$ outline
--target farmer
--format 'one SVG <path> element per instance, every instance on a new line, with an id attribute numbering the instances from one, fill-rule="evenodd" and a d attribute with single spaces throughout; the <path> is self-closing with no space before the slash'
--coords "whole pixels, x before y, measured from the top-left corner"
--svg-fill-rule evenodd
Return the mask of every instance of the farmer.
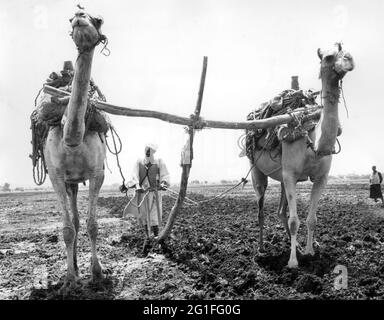
<path id="1" fill-rule="evenodd" d="M 132 180 L 127 184 L 131 188 L 135 188 L 135 195 L 133 199 L 126 207 L 122 216 L 133 215 L 137 217 L 139 224 L 143 226 L 146 237 L 144 244 L 143 251 L 145 254 L 149 247 L 149 243 L 148 238 L 150 238 L 152 234 L 156 237 L 159 233 L 159 223 L 161 222 L 162 212 L 162 198 L 161 193 L 157 190 L 165 190 L 169 185 L 169 173 L 163 159 L 157 159 L 154 155 L 157 149 L 157 145 L 150 143 L 146 143 L 144 151 L 144 158 L 138 159 L 134 166 L 132 174 Z"/>
<path id="2" fill-rule="evenodd" d="M 384 202 L 382 193 L 381 189 L 381 185 L 383 178 L 382 179 L 382 174 L 376 170 L 376 166 L 372 166 L 372 173 L 369 180 L 370 184 L 370 198 L 374 199 L 375 202 L 379 201 L 376 199 L 381 199 L 383 208 L 384 206 Z"/>

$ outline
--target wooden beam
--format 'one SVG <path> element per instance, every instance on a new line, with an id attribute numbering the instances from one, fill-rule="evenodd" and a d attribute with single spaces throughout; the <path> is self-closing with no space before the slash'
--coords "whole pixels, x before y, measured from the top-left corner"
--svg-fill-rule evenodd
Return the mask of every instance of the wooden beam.
<path id="1" fill-rule="evenodd" d="M 188 163 L 182 163 L 182 170 L 180 186 L 179 193 L 176 201 L 170 213 L 168 218 L 167 223 L 160 233 L 158 240 L 163 240 L 168 237 L 172 229 L 177 216 L 181 208 L 185 198 L 188 184 L 189 174 L 191 169 L 193 156 L 193 146 L 194 130 L 193 126 L 189 126 L 189 136 L 187 144 L 189 144 L 190 158 Z M 200 82 L 198 97 L 196 105 L 194 112 L 194 118 L 199 120 L 201 110 L 204 90 L 205 82 L 207 67 L 207 57 L 205 56 L 203 60 L 203 67 Z"/>
<path id="2" fill-rule="evenodd" d="M 237 122 L 207 120 L 197 117 L 196 116 L 196 110 L 191 118 L 179 116 L 167 113 L 156 111 L 122 107 L 114 105 L 104 102 L 95 100 L 96 107 L 101 110 L 111 114 L 130 117 L 142 117 L 153 118 L 175 124 L 189 126 L 193 126 L 198 129 L 206 128 L 229 129 L 243 130 L 248 129 L 263 129 L 291 122 L 293 117 L 288 114 L 282 115 L 260 120 Z M 62 97 L 70 95 L 69 92 L 58 89 L 45 85 L 43 91 L 49 94 Z M 309 107 L 295 109 L 292 113 L 296 115 L 300 115 L 304 112 L 312 112 L 319 110 L 320 106 L 307 106 Z M 318 118 L 317 114 L 307 116 L 310 119 Z"/>

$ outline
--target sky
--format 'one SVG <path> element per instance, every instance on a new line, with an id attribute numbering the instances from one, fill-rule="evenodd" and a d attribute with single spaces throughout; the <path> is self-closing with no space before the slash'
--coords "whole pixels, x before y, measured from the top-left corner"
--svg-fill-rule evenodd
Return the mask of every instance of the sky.
<path id="1" fill-rule="evenodd" d="M 203 56 L 208 56 L 208 67 L 201 116 L 207 120 L 244 121 L 248 113 L 283 90 L 289 88 L 292 74 L 299 76 L 300 88 L 320 90 L 318 48 L 328 47 L 338 41 L 342 41 L 345 49 L 351 52 L 356 62 L 355 70 L 345 76 L 343 86 L 349 117 L 343 105 L 338 108 L 343 131 L 340 141 L 343 149 L 333 160 L 331 175 L 369 173 L 372 164 L 384 172 L 384 155 L 382 143 L 384 111 L 382 96 L 383 90 L 384 24 L 384 0 L 317 1 L 195 0 L 167 0 L 80 1 L 89 13 L 104 17 L 103 33 L 108 37 L 111 54 L 107 57 L 100 53 L 101 47 L 96 47 L 91 74 L 110 103 L 121 106 L 161 111 L 188 117 L 194 110 L 197 99 Z M 0 146 L 0 185 L 8 181 L 12 187 L 33 185 L 32 177 L 30 115 L 33 110 L 35 97 L 50 72 L 61 69 L 65 60 L 76 60 L 77 51 L 69 34 L 71 30 L 69 20 L 75 13 L 78 1 L 50 0 L 0 0 Z M 143 155 L 145 142 L 155 142 L 159 147 L 156 156 L 165 161 L 171 174 L 171 181 L 177 183 L 180 179 L 180 153 L 186 137 L 182 126 L 170 124 L 156 119 L 134 118 L 110 115 L 111 119 L 123 142 L 123 148 L 120 158 L 124 174 L 128 179 L 134 162 Z M 247 157 L 240 158 L 237 142 L 243 132 L 238 130 L 206 129 L 195 134 L 193 164 L 189 179 L 204 181 L 238 180 L 246 174 L 249 167 Z M 105 184 L 117 183 L 121 180 L 115 157 L 108 153 L 107 158 L 110 170 L 106 170 Z M 51 185 L 48 178 L 44 186 Z"/>

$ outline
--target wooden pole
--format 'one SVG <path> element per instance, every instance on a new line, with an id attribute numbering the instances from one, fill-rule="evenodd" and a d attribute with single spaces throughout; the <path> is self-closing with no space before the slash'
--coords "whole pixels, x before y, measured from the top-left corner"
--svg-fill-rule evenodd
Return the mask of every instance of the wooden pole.
<path id="1" fill-rule="evenodd" d="M 188 163 L 182 163 L 182 170 L 180 186 L 179 194 L 175 203 L 171 211 L 166 225 L 159 235 L 158 240 L 163 240 L 168 237 L 171 231 L 175 221 L 176 217 L 180 210 L 184 201 L 187 189 L 190 170 L 192 165 L 193 153 L 193 142 L 194 132 L 195 128 L 191 125 L 190 125 L 188 130 L 189 136 L 187 143 L 189 142 L 190 156 Z M 201 110 L 204 90 L 205 82 L 207 67 L 207 57 L 205 56 L 203 60 L 203 68 L 200 81 L 200 84 L 197 102 L 194 113 L 194 118 L 195 120 L 199 119 Z"/>
<path id="2" fill-rule="evenodd" d="M 162 226 L 162 217 L 160 205 L 159 200 L 159 191 L 155 189 L 154 192 L 155 199 L 156 203 L 156 208 L 158 221 L 158 225 L 161 232 Z"/>
<path id="3" fill-rule="evenodd" d="M 295 90 L 299 90 L 299 85 L 298 76 L 291 76 L 291 89 Z"/>
<path id="4" fill-rule="evenodd" d="M 292 121 L 292 117 L 288 114 L 276 116 L 267 119 L 239 122 L 216 121 L 200 119 L 197 123 L 193 122 L 196 117 L 196 109 L 191 118 L 184 117 L 166 113 L 150 110 L 146 110 L 122 107 L 114 105 L 104 102 L 95 100 L 96 107 L 101 110 L 111 114 L 132 117 L 141 117 L 154 118 L 171 123 L 181 125 L 190 126 L 195 123 L 199 129 L 205 128 L 232 129 L 242 130 L 263 129 L 288 123 Z M 44 92 L 50 94 L 63 97 L 71 93 L 45 85 L 44 88 Z M 319 110 L 319 106 L 307 106 L 309 107 L 296 109 L 291 113 L 298 115 L 305 111 L 307 112 Z M 308 115 L 308 119 L 313 119 L 318 118 L 318 114 Z"/>

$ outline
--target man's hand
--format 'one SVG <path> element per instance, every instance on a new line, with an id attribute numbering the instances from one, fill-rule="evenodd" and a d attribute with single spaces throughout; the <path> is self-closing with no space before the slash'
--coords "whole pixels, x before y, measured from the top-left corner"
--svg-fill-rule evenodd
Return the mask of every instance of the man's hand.
<path id="1" fill-rule="evenodd" d="M 168 185 L 166 181 L 162 181 L 160 184 L 160 185 L 159 189 L 162 190 L 166 190 L 168 187 Z"/>
<path id="2" fill-rule="evenodd" d="M 122 184 L 119 188 L 119 189 L 121 193 L 125 193 L 129 190 L 128 189 L 125 185 L 126 184 Z"/>

